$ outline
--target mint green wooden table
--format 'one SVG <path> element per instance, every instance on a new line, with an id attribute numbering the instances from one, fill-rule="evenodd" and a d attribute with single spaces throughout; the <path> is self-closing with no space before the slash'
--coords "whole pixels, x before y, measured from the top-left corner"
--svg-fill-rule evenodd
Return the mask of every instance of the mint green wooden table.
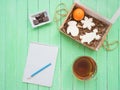
<path id="1" fill-rule="evenodd" d="M 73 2 L 72 0 L 1 0 L 0 3 L 0 90 L 120 90 L 120 47 L 114 50 L 115 51 L 107 52 L 102 46 L 98 52 L 94 51 L 91 50 L 83 46 L 62 34 L 56 29 L 56 26 L 54 22 L 50 22 L 52 23 L 35 29 L 33 29 L 30 23 L 28 18 L 29 14 L 32 14 L 46 9 L 50 12 L 50 16 L 52 19 L 54 15 L 55 7 L 61 2 L 65 2 L 69 10 Z M 24 69 L 26 62 L 27 52 L 29 43 L 33 41 L 39 42 L 41 43 L 51 45 L 55 45 L 59 47 L 59 51 L 56 64 L 54 78 L 53 82 L 53 86 L 50 88 L 36 85 L 23 83 L 22 80 Z M 90 56 L 94 58 L 98 66 L 98 70 L 96 76 L 92 79 L 88 81 L 80 81 L 75 78 L 72 73 L 72 69 L 71 68 L 73 63 L 76 58 L 85 55 Z M 110 19 L 114 13 L 120 5 L 120 1 L 118 0 L 81 0 L 82 5 L 83 4 L 104 16 Z M 111 42 L 116 40 L 120 40 L 120 17 L 114 24 L 111 29 L 107 37 L 108 41 Z"/>

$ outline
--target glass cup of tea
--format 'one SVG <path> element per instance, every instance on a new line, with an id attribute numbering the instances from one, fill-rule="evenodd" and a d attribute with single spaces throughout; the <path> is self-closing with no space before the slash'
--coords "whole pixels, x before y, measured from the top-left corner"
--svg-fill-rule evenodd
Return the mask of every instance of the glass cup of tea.
<path id="1" fill-rule="evenodd" d="M 73 74 L 80 80 L 87 80 L 93 77 L 95 74 L 97 70 L 97 66 L 96 63 L 93 58 L 92 58 L 88 56 L 82 56 L 78 58 L 77 58 L 73 64 L 72 70 L 73 68 Z"/>

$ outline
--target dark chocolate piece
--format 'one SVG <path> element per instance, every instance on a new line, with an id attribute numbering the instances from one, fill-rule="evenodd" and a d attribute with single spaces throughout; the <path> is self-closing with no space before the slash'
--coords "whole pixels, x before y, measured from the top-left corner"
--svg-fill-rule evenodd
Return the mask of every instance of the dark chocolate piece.
<path id="1" fill-rule="evenodd" d="M 45 17 L 44 13 L 38 14 L 40 15 L 40 19 L 41 18 Z"/>
<path id="2" fill-rule="evenodd" d="M 37 15 L 34 17 L 38 20 L 40 17 L 39 13 L 38 15 Z"/>
<path id="3" fill-rule="evenodd" d="M 49 18 L 47 17 L 43 17 L 43 22 L 49 21 Z"/>
<path id="4" fill-rule="evenodd" d="M 34 25 L 38 25 L 39 23 L 39 21 L 37 20 L 33 20 Z"/>
<path id="5" fill-rule="evenodd" d="M 38 20 L 41 24 L 43 22 L 43 18 L 39 18 Z"/>
<path id="6" fill-rule="evenodd" d="M 41 13 L 40 13 L 34 16 L 34 18 L 37 20 L 33 20 L 34 25 L 36 25 L 40 23 L 42 23 L 48 21 L 49 21 L 49 19 L 47 15 L 47 12 L 43 12 Z"/>

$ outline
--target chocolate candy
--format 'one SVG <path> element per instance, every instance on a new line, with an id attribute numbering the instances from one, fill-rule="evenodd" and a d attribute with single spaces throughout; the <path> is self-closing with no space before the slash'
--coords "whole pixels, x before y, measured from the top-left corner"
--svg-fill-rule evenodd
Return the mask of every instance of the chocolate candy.
<path id="1" fill-rule="evenodd" d="M 50 20 L 49 19 L 48 17 L 43 17 L 43 21 L 45 22 Z"/>
<path id="2" fill-rule="evenodd" d="M 37 20 L 33 20 L 34 25 L 38 25 L 39 23 L 39 21 Z"/>
<path id="3" fill-rule="evenodd" d="M 40 18 L 37 20 L 41 23 L 44 21 L 42 20 L 44 19 Z"/>
<path id="4" fill-rule="evenodd" d="M 49 19 L 47 15 L 47 12 L 45 12 L 35 15 L 35 19 L 37 20 L 33 20 L 34 25 L 36 25 L 43 22 L 49 21 Z"/>
<path id="5" fill-rule="evenodd" d="M 35 18 L 38 20 L 40 17 L 40 15 L 36 15 Z"/>
<path id="6" fill-rule="evenodd" d="M 36 28 L 37 27 L 51 22 L 50 19 L 49 15 L 47 11 L 43 11 L 38 13 L 37 13 L 30 16 L 29 18 L 33 28 Z"/>

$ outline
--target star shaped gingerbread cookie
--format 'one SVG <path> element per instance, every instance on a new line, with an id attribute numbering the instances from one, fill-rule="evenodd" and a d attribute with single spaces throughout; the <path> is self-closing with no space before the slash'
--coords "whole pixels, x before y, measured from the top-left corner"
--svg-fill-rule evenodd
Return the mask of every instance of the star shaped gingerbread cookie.
<path id="1" fill-rule="evenodd" d="M 83 23 L 83 28 L 88 28 L 90 31 L 92 27 L 96 25 L 93 23 L 93 18 L 89 18 L 85 16 L 84 20 L 81 20 L 82 25 Z"/>

